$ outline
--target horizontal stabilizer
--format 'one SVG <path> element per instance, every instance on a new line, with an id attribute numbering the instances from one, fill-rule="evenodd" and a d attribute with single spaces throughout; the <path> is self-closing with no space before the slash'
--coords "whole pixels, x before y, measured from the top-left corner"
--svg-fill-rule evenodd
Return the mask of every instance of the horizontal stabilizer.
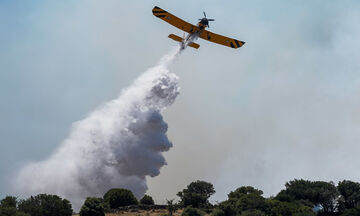
<path id="1" fill-rule="evenodd" d="M 183 38 L 180 37 L 176 35 L 172 34 L 171 33 L 168 37 L 174 40 L 179 42 L 183 42 Z"/>
<path id="2" fill-rule="evenodd" d="M 171 33 L 168 37 L 172 39 L 181 43 L 183 43 L 183 38 L 180 37 L 176 35 L 172 34 Z M 201 46 L 199 44 L 192 42 L 191 42 L 187 45 L 193 48 L 197 49 Z"/>
<path id="3" fill-rule="evenodd" d="M 191 42 L 187 45 L 193 48 L 197 49 L 201 46 L 199 44 L 192 42 Z"/>

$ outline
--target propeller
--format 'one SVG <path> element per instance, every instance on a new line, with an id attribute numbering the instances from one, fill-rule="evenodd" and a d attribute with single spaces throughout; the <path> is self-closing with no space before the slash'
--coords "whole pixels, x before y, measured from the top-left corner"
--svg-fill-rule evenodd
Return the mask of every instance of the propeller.
<path id="1" fill-rule="evenodd" d="M 204 10 L 203 15 L 204 13 L 204 18 L 198 20 L 200 21 L 205 20 L 206 21 L 206 25 L 210 28 L 209 23 L 207 22 L 211 21 L 215 21 L 215 19 L 207 19 L 206 13 Z"/>

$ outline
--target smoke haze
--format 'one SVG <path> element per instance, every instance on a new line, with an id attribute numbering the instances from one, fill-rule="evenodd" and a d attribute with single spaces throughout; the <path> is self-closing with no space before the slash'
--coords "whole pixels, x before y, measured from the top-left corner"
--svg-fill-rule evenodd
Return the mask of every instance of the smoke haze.
<path id="1" fill-rule="evenodd" d="M 200 50 L 189 50 L 182 54 L 181 64 L 175 62 L 172 72 L 181 75 L 181 97 L 176 98 L 176 105 L 166 111 L 166 121 L 170 126 L 167 133 L 174 145 L 171 151 L 163 153 L 169 165 L 162 168 L 160 175 L 155 178 L 147 178 L 148 192 L 158 203 L 164 203 L 166 199 L 171 199 L 190 182 L 198 179 L 207 180 L 215 185 L 216 193 L 211 199 L 220 201 L 226 199 L 227 193 L 243 185 L 251 185 L 263 190 L 266 195 L 273 195 L 283 188 L 286 181 L 295 178 L 336 181 L 346 179 L 360 181 L 359 166 L 360 144 L 360 74 L 360 30 L 359 1 L 264 1 L 233 1 L 227 4 L 221 4 L 217 1 L 168 1 L 164 0 L 148 1 L 104 1 L 43 1 L 39 4 L 29 3 L 27 8 L 16 1 L 2 1 L 0 12 L 3 33 L 0 37 L 2 51 L 0 61 L 0 96 L 2 103 L 0 107 L 0 175 L 0 195 L 13 194 L 7 182 L 14 182 L 10 174 L 26 161 L 39 161 L 48 156 L 68 134 L 70 123 L 83 118 L 83 114 L 103 103 L 118 96 L 119 88 L 126 86 L 161 56 L 175 42 L 166 38 L 170 32 L 181 36 L 182 32 L 154 17 L 151 11 L 155 4 L 194 24 L 202 15 L 202 10 L 216 20 L 209 31 L 246 41 L 245 47 L 234 50 L 199 40 Z"/>
<path id="2" fill-rule="evenodd" d="M 107 103 L 91 113 L 84 119 L 73 124 L 69 137 L 65 139 L 56 152 L 46 160 L 26 165 L 19 173 L 13 186 L 21 194 L 26 196 L 42 193 L 57 194 L 71 200 L 76 210 L 79 208 L 85 198 L 89 196 L 101 196 L 111 188 L 119 187 L 130 189 L 139 199 L 147 191 L 146 176 L 153 177 L 159 175 L 161 167 L 166 164 L 162 152 L 169 150 L 172 146 L 166 134 L 168 127 L 161 114 L 164 109 L 173 103 L 179 92 L 176 74 L 169 73 L 167 68 L 180 52 L 174 49 L 171 53 L 163 57 L 157 65 L 144 73 L 128 88 L 124 90 L 118 98 Z"/>

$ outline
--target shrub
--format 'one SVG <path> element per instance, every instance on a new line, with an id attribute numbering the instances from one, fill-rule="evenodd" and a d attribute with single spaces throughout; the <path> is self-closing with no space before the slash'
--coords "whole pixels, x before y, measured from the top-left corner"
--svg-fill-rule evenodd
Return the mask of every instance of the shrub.
<path id="1" fill-rule="evenodd" d="M 360 215 L 360 206 L 357 206 L 359 207 L 348 209 L 347 208 L 341 216 L 353 216 Z"/>
<path id="2" fill-rule="evenodd" d="M 208 200 L 211 195 L 215 193 L 215 192 L 214 188 L 212 184 L 204 181 L 199 181 L 198 179 L 198 181 L 190 183 L 187 187 L 187 188 L 182 190 L 182 191 L 177 193 L 177 196 L 179 196 L 181 200 L 180 204 L 184 207 L 190 206 L 190 205 L 196 208 L 201 207 L 206 207 L 210 205 L 209 201 Z"/>
<path id="3" fill-rule="evenodd" d="M 1 208 L 2 207 L 9 207 L 16 208 L 17 206 L 17 198 L 12 196 L 6 196 L 5 198 L 0 201 Z"/>
<path id="4" fill-rule="evenodd" d="M 72 208 L 71 204 L 68 200 L 60 198 L 59 196 L 55 195 L 40 194 L 34 197 L 32 195 L 31 197 L 25 200 L 20 201 L 18 207 L 19 211 L 30 214 L 32 216 L 71 216 L 73 211 Z"/>
<path id="5" fill-rule="evenodd" d="M 13 207 L 5 207 L 1 206 L 0 211 L 0 216 L 13 216 L 17 213 L 17 209 Z"/>
<path id="6" fill-rule="evenodd" d="M 99 198 L 92 197 L 88 197 L 81 208 L 80 212 L 80 216 L 104 216 L 104 204 L 103 199 Z"/>
<path id="7" fill-rule="evenodd" d="M 265 215 L 262 211 L 254 209 L 250 210 L 247 210 L 241 213 L 240 216 L 265 216 Z"/>
<path id="8" fill-rule="evenodd" d="M 138 201 L 130 190 L 119 188 L 114 188 L 116 189 L 111 189 L 104 195 L 104 199 L 105 203 L 107 203 L 111 209 L 115 209 L 119 207 L 131 205 L 138 204 Z"/>
<path id="9" fill-rule="evenodd" d="M 216 208 L 216 210 L 215 208 L 211 214 L 211 216 L 225 216 L 225 212 L 222 210 L 218 208 Z"/>
<path id="10" fill-rule="evenodd" d="M 19 211 L 13 216 L 31 216 L 31 215 L 23 212 L 19 212 Z"/>
<path id="11" fill-rule="evenodd" d="M 198 209 L 194 208 L 190 206 L 189 206 L 185 208 L 182 213 L 182 216 L 201 216 L 205 214 Z"/>
<path id="12" fill-rule="evenodd" d="M 144 195 L 142 199 L 140 200 L 140 204 L 147 205 L 154 205 L 154 201 L 152 197 L 148 195 Z"/>
<path id="13" fill-rule="evenodd" d="M 175 204 L 173 199 L 171 200 L 167 200 L 167 209 L 169 213 L 170 216 L 172 216 L 175 211 L 177 210 L 178 206 L 176 203 Z"/>

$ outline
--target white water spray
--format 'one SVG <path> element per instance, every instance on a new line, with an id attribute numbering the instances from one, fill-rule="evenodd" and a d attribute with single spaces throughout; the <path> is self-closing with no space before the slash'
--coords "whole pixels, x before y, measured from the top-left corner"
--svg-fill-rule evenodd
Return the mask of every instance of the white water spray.
<path id="1" fill-rule="evenodd" d="M 168 66 L 180 52 L 178 48 L 162 58 L 158 64 L 144 73 L 128 88 L 124 90 L 118 98 L 107 103 L 98 109 L 92 112 L 84 119 L 73 124 L 69 137 L 63 141 L 58 149 L 46 160 L 29 164 L 20 170 L 13 185 L 18 194 L 24 196 L 35 195 L 41 193 L 56 194 L 71 200 L 75 209 L 79 209 L 84 199 L 89 196 L 97 196 L 102 197 L 105 192 L 111 188 L 128 188 L 139 198 L 147 191 L 146 176 L 153 177 L 159 175 L 161 166 L 167 165 L 162 153 L 173 147 L 166 134 L 167 130 L 167 125 L 163 120 L 161 113 L 165 108 L 173 103 L 179 93 L 178 78 L 175 74 L 168 72 Z"/>

